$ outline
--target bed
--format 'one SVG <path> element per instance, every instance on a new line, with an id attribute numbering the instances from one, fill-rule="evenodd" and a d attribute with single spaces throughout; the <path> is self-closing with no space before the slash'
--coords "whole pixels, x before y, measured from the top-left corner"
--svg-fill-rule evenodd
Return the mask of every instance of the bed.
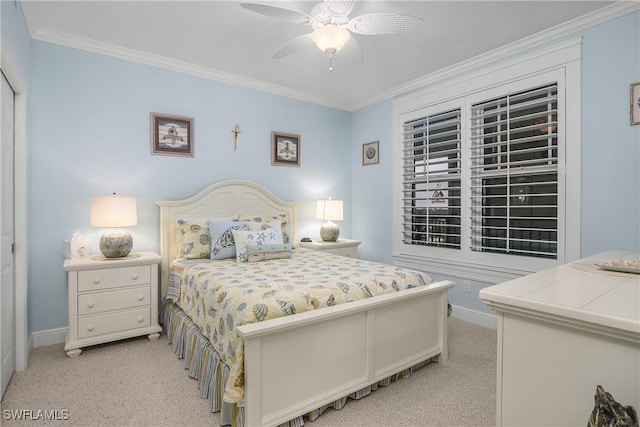
<path id="1" fill-rule="evenodd" d="M 447 362 L 447 292 L 454 284 L 448 281 L 433 282 L 428 276 L 409 270 L 300 249 L 292 249 L 290 259 L 276 259 L 252 263 L 236 263 L 234 259 L 221 263 L 204 259 L 182 260 L 178 234 L 185 221 L 195 222 L 210 219 L 243 220 L 282 219 L 283 235 L 294 247 L 297 240 L 298 209 L 297 204 L 281 200 L 259 184 L 234 179 L 213 184 L 192 197 L 176 201 L 159 201 L 161 230 L 161 263 L 162 321 L 174 351 L 183 358 L 191 376 L 197 379 L 202 396 L 211 399 L 213 411 L 221 411 L 221 424 L 252 426 L 303 425 L 305 416 L 312 420 L 328 407 L 341 408 L 348 397 L 358 398 L 394 380 L 431 361 Z M 306 296 L 307 308 L 304 301 L 288 302 L 274 297 L 282 310 L 282 317 L 256 319 L 263 308 L 254 304 L 252 321 L 230 319 L 228 312 L 214 332 L 202 319 L 218 315 L 223 305 L 233 307 L 233 313 L 247 306 L 230 288 L 251 289 L 262 286 L 262 276 L 287 275 L 287 267 L 300 271 L 315 268 L 310 274 L 326 283 L 319 285 L 311 282 L 302 292 L 293 281 L 293 292 Z M 321 301 L 311 295 L 309 288 L 326 288 L 334 283 L 347 295 L 346 286 L 366 295 L 364 299 L 343 298 L 345 303 L 337 303 L 338 290 Z M 365 270 L 380 270 L 381 276 L 372 283 L 354 282 L 350 285 L 319 273 L 322 268 L 364 280 Z M 222 306 L 215 308 L 194 303 L 195 295 L 211 292 L 213 287 Z M 224 285 L 212 285 L 214 276 L 224 276 L 225 271 L 241 279 L 228 281 L 232 286 L 225 291 Z M 185 279 L 191 287 L 197 277 L 203 277 L 206 291 L 186 288 Z M 217 336 L 222 329 L 236 344 L 220 344 Z M 253 268 L 257 271 L 239 273 L 235 268 Z M 212 272 L 205 273 L 206 265 L 216 263 Z M 391 274 L 400 274 L 394 278 L 383 278 Z M 277 291 L 267 290 L 265 294 L 272 295 Z"/>

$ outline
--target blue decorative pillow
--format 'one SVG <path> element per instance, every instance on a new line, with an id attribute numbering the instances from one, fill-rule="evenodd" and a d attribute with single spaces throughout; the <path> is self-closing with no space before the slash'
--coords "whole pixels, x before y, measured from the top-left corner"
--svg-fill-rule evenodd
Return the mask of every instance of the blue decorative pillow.
<path id="1" fill-rule="evenodd" d="M 211 240 L 211 248 L 210 259 L 223 259 L 236 257 L 236 248 L 232 232 L 232 230 L 248 230 L 248 225 L 246 221 L 209 221 L 208 219 L 209 232 Z"/>

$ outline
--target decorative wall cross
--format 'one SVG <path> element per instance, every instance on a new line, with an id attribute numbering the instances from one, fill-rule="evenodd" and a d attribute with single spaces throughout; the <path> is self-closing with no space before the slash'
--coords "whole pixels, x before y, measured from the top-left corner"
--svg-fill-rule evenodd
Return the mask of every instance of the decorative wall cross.
<path id="1" fill-rule="evenodd" d="M 234 145 L 234 152 L 237 148 L 237 142 L 238 134 L 242 133 L 241 132 L 239 126 L 239 124 L 236 124 L 235 127 L 231 131 L 234 135 L 233 143 Z"/>

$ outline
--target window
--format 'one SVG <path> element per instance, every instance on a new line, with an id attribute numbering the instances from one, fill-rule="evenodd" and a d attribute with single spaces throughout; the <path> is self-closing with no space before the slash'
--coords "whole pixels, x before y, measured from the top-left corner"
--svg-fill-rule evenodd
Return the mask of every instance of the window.
<path id="1" fill-rule="evenodd" d="M 394 216 L 394 263 L 435 273 L 492 283 L 510 279 L 579 258 L 579 158 L 579 134 L 580 88 L 579 70 L 580 42 L 572 41 L 550 49 L 548 57 L 541 51 L 517 59 L 496 69 L 489 67 L 470 75 L 449 81 L 396 101 L 394 105 L 395 122 L 398 130 L 394 154 L 396 164 L 395 189 L 398 216 Z"/>
<path id="2" fill-rule="evenodd" d="M 558 199 L 557 82 L 538 88 L 533 88 L 475 104 L 471 106 L 470 147 L 471 235 L 471 250 L 557 259 Z"/>
<path id="3" fill-rule="evenodd" d="M 457 248 L 460 248 L 461 188 L 460 175 L 461 171 L 460 152 L 461 128 L 461 114 L 460 109 L 445 112 L 408 121 L 403 126 L 404 141 L 403 156 L 403 243 L 410 244 Z"/>

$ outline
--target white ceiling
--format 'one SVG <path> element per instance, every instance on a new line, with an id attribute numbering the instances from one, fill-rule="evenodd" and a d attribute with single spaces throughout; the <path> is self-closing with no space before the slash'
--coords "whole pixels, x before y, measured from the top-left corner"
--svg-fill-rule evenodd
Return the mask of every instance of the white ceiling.
<path id="1" fill-rule="evenodd" d="M 272 59 L 273 53 L 281 46 L 294 38 L 311 31 L 310 27 L 281 21 L 242 8 L 237 1 L 61 1 L 23 1 L 29 29 L 34 38 L 150 63 L 253 87 L 261 87 L 271 91 L 348 110 L 355 109 L 398 92 L 414 81 L 442 69 L 535 34 L 614 3 L 602 1 L 358 1 L 350 17 L 370 12 L 395 12 L 421 17 L 426 23 L 420 30 L 406 33 L 372 36 L 354 35 L 365 54 L 363 64 L 340 62 L 337 53 L 333 71 L 328 71 L 328 56 L 314 47 L 280 59 Z M 265 2 L 309 13 L 317 2 L 305 1 Z"/>

